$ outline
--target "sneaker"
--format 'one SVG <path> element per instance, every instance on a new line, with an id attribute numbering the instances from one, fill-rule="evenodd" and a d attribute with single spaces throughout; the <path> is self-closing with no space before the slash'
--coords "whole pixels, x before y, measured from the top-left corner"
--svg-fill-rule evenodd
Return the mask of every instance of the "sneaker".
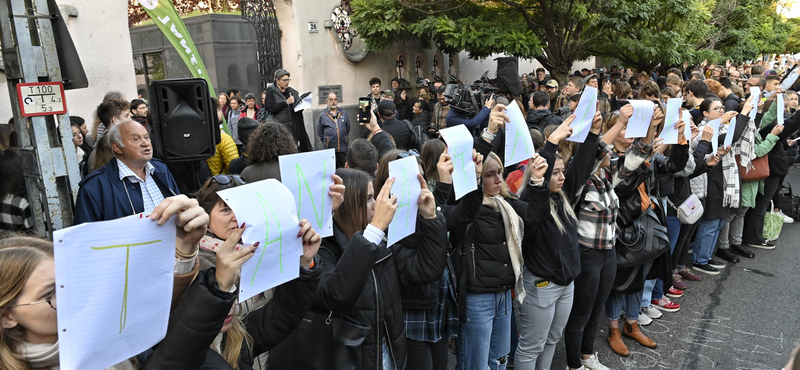
<path id="1" fill-rule="evenodd" d="M 693 262 L 692 268 L 693 270 L 707 274 L 712 275 L 719 275 L 720 273 L 721 272 L 717 269 L 707 264 L 703 265 L 695 264 Z"/>
<path id="2" fill-rule="evenodd" d="M 708 261 L 708 265 L 717 269 L 721 269 L 725 267 L 726 267 L 726 263 L 716 260 L 712 258 Z"/>
<path id="3" fill-rule="evenodd" d="M 663 297 L 658 300 L 653 300 L 650 302 L 654 305 L 650 306 L 655 308 L 666 312 L 677 312 L 681 308 L 680 304 L 673 302 L 667 297 Z"/>
<path id="4" fill-rule="evenodd" d="M 795 220 L 791 217 L 783 213 L 782 210 L 777 211 L 779 212 L 775 212 L 775 214 L 779 215 L 784 218 L 783 222 L 786 223 L 793 223 L 794 221 Z"/>
<path id="5" fill-rule="evenodd" d="M 673 282 L 673 288 L 684 290 L 688 288 L 688 287 L 679 273 L 675 273 L 672 278 Z"/>
<path id="6" fill-rule="evenodd" d="M 596 353 L 592 355 L 587 359 L 581 359 L 582 367 L 587 370 L 610 370 L 609 368 L 601 363 L 598 358 L 598 354 Z"/>
<path id="7" fill-rule="evenodd" d="M 652 318 L 645 314 L 640 311 L 639 318 L 638 316 L 637 322 L 639 326 L 646 326 L 652 323 Z"/>
<path id="8" fill-rule="evenodd" d="M 753 258 L 755 257 L 755 253 L 750 250 L 746 245 L 742 244 L 740 245 L 732 245 L 731 244 L 730 249 L 741 256 L 748 258 Z"/>
<path id="9" fill-rule="evenodd" d="M 673 298 L 679 298 L 683 296 L 684 294 L 685 293 L 681 290 L 677 289 L 671 286 L 665 294 L 667 296 Z"/>
<path id="10" fill-rule="evenodd" d="M 640 309 L 640 316 L 641 318 L 643 314 L 644 315 L 649 318 L 656 319 L 657 319 L 661 318 L 663 314 L 657 309 L 651 305 Z"/>
<path id="11" fill-rule="evenodd" d="M 775 249 L 775 243 L 770 241 L 765 241 L 762 243 L 747 243 L 750 247 L 762 249 L 771 250 Z"/>
<path id="12" fill-rule="evenodd" d="M 684 280 L 696 282 L 702 281 L 702 277 L 701 276 L 694 273 L 691 270 L 687 269 L 683 269 L 678 272 L 678 273 Z"/>
<path id="13" fill-rule="evenodd" d="M 733 252 L 731 247 L 731 249 L 720 249 L 716 252 L 716 256 L 726 261 L 733 263 L 737 263 L 741 262 L 737 254 Z"/>

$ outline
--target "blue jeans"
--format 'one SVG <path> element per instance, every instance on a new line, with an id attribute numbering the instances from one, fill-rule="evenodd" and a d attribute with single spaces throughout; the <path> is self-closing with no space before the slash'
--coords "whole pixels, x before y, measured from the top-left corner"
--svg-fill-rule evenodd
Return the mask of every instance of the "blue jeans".
<path id="1" fill-rule="evenodd" d="M 484 369 L 501 370 L 506 369 L 508 355 L 510 351 L 512 300 L 510 290 L 500 293 L 484 293 L 468 294 L 466 300 L 466 322 L 459 326 L 458 342 L 456 357 L 458 370 Z"/>
<path id="2" fill-rule="evenodd" d="M 624 310 L 627 318 L 631 320 L 636 320 L 639 316 L 639 311 L 642 299 L 642 291 L 630 294 L 626 294 L 612 293 L 606 301 L 605 306 L 606 316 L 612 321 L 620 320 L 622 310 Z"/>
<path id="3" fill-rule="evenodd" d="M 727 219 L 723 218 L 722 219 L 706 220 L 701 220 L 697 230 L 697 232 L 693 248 L 693 263 L 700 265 L 706 265 L 710 260 L 714 251 L 720 233 Z"/>

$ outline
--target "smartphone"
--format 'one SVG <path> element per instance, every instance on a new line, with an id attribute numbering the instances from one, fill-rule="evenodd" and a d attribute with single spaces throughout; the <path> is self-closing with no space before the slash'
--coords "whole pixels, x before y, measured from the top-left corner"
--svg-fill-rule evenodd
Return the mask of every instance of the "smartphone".
<path id="1" fill-rule="evenodd" d="M 369 97 L 361 97 L 358 101 L 358 121 L 360 124 L 369 123 L 370 121 L 370 109 L 371 101 Z"/>

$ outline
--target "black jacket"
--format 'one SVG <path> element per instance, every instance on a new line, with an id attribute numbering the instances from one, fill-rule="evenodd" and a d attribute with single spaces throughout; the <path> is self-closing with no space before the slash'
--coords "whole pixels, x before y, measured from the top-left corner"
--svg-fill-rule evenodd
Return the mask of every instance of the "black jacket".
<path id="1" fill-rule="evenodd" d="M 737 111 L 740 104 L 742 100 L 734 93 L 730 93 L 727 97 L 724 98 L 723 105 L 726 112 L 729 111 Z"/>
<path id="2" fill-rule="evenodd" d="M 413 134 L 406 123 L 397 119 L 395 116 L 386 120 L 381 123 L 381 129 L 392 136 L 393 139 L 397 148 L 403 150 L 408 150 L 414 148 L 413 141 L 414 137 Z"/>
<path id="3" fill-rule="evenodd" d="M 437 211 L 437 217 L 430 220 L 418 217 L 415 233 L 388 248 L 384 243 L 377 245 L 370 242 L 359 231 L 348 241 L 343 232 L 334 223 L 334 235 L 324 239 L 319 254 L 322 258 L 322 274 L 316 295 L 316 305 L 369 327 L 371 331 L 361 346 L 361 369 L 381 369 L 381 338 L 386 338 L 393 359 L 397 369 L 404 369 L 406 360 L 406 338 L 403 311 L 401 303 L 401 285 L 425 285 L 440 279 L 444 270 L 447 254 L 447 240 L 445 220 L 441 213 Z"/>
<path id="4" fill-rule="evenodd" d="M 422 112 L 414 116 L 412 121 L 411 122 L 413 127 L 420 126 L 424 129 L 427 129 L 431 122 L 431 113 L 428 111 L 422 111 Z"/>
<path id="5" fill-rule="evenodd" d="M 721 163 L 722 159 L 719 164 L 709 169 L 707 173 L 708 184 L 707 185 L 707 194 L 704 212 L 702 220 L 712 220 L 726 218 L 730 213 L 730 209 L 723 206 L 724 190 L 726 186 Z M 734 135 L 731 143 L 736 143 L 741 137 L 749 122 L 749 117 L 741 114 L 736 117 L 736 123 L 735 132 L 729 132 L 718 135 L 718 147 L 722 146 L 727 135 Z M 737 178 L 736 181 L 740 181 L 741 186 L 741 180 Z"/>
<path id="6" fill-rule="evenodd" d="M 800 127 L 800 116 L 796 113 L 786 119 L 784 129 L 779 136 L 778 134 L 779 140 L 773 148 L 768 154 L 768 158 L 770 171 L 770 176 L 784 176 L 788 174 L 789 162 L 785 149 L 788 145 L 786 139 L 792 136 Z M 759 133 L 762 137 L 766 137 L 771 131 L 777 123 L 777 119 L 775 122 L 760 129 Z"/>
<path id="7" fill-rule="evenodd" d="M 562 118 L 556 115 L 548 109 L 537 109 L 528 111 L 526 121 L 529 129 L 532 128 L 536 128 L 543 134 L 546 127 L 552 125 L 559 125 L 563 122 Z"/>
<path id="8" fill-rule="evenodd" d="M 673 193 L 667 196 L 672 203 L 676 207 L 680 206 L 692 193 L 690 183 L 690 179 L 707 172 L 709 168 L 706 163 L 705 156 L 711 152 L 712 148 L 710 142 L 705 140 L 701 140 L 691 153 L 695 163 L 695 168 L 691 175 L 684 177 L 667 176 L 673 181 L 672 187 Z M 668 216 L 673 216 L 677 217 L 677 213 L 673 207 L 666 207 Z"/>
<path id="9" fill-rule="evenodd" d="M 170 317 L 166 336 L 155 348 L 154 352 L 147 359 L 142 369 L 194 370 L 199 369 L 233 369 L 220 354 L 209 347 L 219 333 L 225 319 L 236 299 L 237 294 L 220 291 L 215 278 L 215 269 L 211 268 L 200 272 Z M 250 313 L 244 320 L 246 330 L 252 337 L 253 353 L 249 353 L 247 346 L 243 344 L 238 369 L 247 370 L 252 369 L 252 359 L 274 347 L 290 334 L 299 324 L 313 303 L 315 289 L 320 278 L 321 266 L 307 271 L 301 269 L 300 277 L 277 287 L 273 298 L 264 306 Z M 322 262 L 318 256 L 315 262 L 318 266 Z"/>

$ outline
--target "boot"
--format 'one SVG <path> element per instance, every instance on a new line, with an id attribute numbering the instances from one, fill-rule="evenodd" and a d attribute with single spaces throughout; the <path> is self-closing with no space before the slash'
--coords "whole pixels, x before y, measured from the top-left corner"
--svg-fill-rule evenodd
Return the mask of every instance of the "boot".
<path id="1" fill-rule="evenodd" d="M 625 322 L 625 326 L 622 334 L 626 337 L 633 339 L 641 345 L 649 348 L 653 349 L 657 348 L 657 344 L 651 339 L 642 333 L 639 328 L 636 322 L 632 323 Z"/>
<path id="2" fill-rule="evenodd" d="M 619 328 L 609 328 L 607 339 L 609 344 L 613 352 L 620 356 L 625 357 L 630 357 L 630 352 L 624 342 L 623 342 Z"/>

